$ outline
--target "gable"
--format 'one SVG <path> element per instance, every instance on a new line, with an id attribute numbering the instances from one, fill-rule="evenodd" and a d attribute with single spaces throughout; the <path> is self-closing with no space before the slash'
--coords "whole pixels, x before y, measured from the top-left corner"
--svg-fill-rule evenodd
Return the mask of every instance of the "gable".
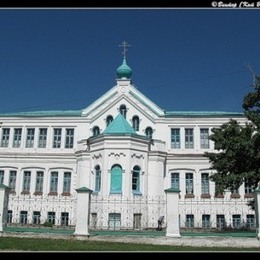
<path id="1" fill-rule="evenodd" d="M 92 121 L 97 119 L 103 114 L 121 101 L 126 100 L 130 104 L 135 107 L 135 109 L 139 111 L 144 114 L 152 120 L 156 117 L 164 116 L 164 111 L 155 104 L 144 95 L 131 84 L 130 85 L 130 80 L 117 80 L 117 85 L 112 88 L 107 92 L 86 108 L 82 110 L 82 116 L 88 118 Z"/>

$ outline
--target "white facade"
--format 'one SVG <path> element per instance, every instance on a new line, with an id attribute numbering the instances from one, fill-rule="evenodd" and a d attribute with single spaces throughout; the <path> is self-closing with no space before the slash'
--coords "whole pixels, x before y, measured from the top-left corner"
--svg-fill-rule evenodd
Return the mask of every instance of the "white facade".
<path id="1" fill-rule="evenodd" d="M 188 112 L 164 111 L 145 96 L 131 84 L 131 79 L 119 76 L 115 86 L 94 102 L 80 111 L 38 111 L 0 115 L 1 128 L 0 133 L 0 183 L 10 187 L 11 191 L 9 199 L 8 223 L 40 224 L 50 220 L 56 225 L 75 225 L 77 213 L 77 189 L 84 187 L 91 189 L 90 228 L 102 228 L 143 229 L 156 227 L 158 216 L 165 215 L 166 205 L 165 190 L 177 184 L 180 191 L 178 206 L 180 215 L 180 227 L 216 227 L 224 221 L 227 226 L 238 227 L 244 222 L 254 223 L 254 212 L 246 205 L 252 194 L 243 184 L 239 189 L 239 197 L 232 198 L 230 190 L 226 192 L 223 198 L 215 198 L 215 184 L 206 178 L 212 173 L 209 161 L 202 155 L 207 151 L 214 151 L 214 143 L 208 139 L 212 128 L 218 127 L 232 118 L 244 124 L 246 120 L 241 113 L 211 112 Z M 113 117 L 114 128 L 108 130 L 107 119 Z M 125 120 L 119 117 L 124 110 L 122 106 L 126 108 Z M 152 131 L 152 137 L 147 136 L 148 126 Z"/>

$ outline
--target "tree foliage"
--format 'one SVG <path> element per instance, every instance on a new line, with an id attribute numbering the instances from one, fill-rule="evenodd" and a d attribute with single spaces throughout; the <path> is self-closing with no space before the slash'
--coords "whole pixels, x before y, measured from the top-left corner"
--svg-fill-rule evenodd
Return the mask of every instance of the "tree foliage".
<path id="1" fill-rule="evenodd" d="M 242 107 L 243 107 L 245 117 L 248 119 L 246 123 L 242 124 L 231 118 L 229 122 L 225 123 L 218 128 L 213 128 L 210 138 L 214 143 L 216 152 L 206 152 L 204 155 L 208 158 L 212 165 L 211 169 L 214 169 L 214 173 L 210 177 L 216 184 L 218 188 L 218 192 L 222 192 L 226 189 L 238 188 L 243 182 L 248 182 L 254 190 L 260 181 L 260 77 L 254 77 L 253 91 L 244 96 Z"/>

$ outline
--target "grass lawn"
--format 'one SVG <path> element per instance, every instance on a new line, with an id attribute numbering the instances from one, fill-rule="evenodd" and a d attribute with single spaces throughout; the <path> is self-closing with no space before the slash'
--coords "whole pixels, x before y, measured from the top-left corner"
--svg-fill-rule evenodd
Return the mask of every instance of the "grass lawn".
<path id="1" fill-rule="evenodd" d="M 6 251 L 11 252 L 19 251 L 32 252 L 39 252 L 43 251 L 48 252 L 62 252 L 66 251 L 89 252 L 144 252 L 208 252 L 237 252 L 241 251 L 248 252 L 260 252 L 260 248 L 243 248 L 221 247 L 197 247 L 183 246 L 161 245 L 137 244 L 131 243 L 111 242 L 93 241 L 89 241 L 66 239 L 57 239 L 35 238 L 28 238 L 6 237 L 0 237 L 0 251 L 2 252 Z"/>

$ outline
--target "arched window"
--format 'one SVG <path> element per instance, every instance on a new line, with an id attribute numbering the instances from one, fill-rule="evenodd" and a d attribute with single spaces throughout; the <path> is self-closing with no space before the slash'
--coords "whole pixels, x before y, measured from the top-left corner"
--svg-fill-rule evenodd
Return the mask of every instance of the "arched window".
<path id="1" fill-rule="evenodd" d="M 133 128 L 135 131 L 139 131 L 139 123 L 140 121 L 138 116 L 133 116 L 132 120 L 132 124 Z"/>
<path id="2" fill-rule="evenodd" d="M 153 131 L 151 127 L 147 127 L 145 130 L 145 133 L 148 138 L 152 139 Z"/>
<path id="3" fill-rule="evenodd" d="M 100 134 L 100 130 L 98 126 L 95 126 L 93 129 L 93 135 L 96 136 Z"/>
<path id="4" fill-rule="evenodd" d="M 127 110 L 125 105 L 121 105 L 119 109 L 121 114 L 126 118 L 126 114 Z"/>
<path id="5" fill-rule="evenodd" d="M 96 166 L 95 167 L 95 192 L 99 192 L 101 188 L 101 170 L 99 165 L 98 165 Z"/>
<path id="6" fill-rule="evenodd" d="M 110 115 L 109 116 L 108 115 L 106 119 L 106 123 L 107 127 L 113 120 L 113 117 Z"/>
<path id="7" fill-rule="evenodd" d="M 119 165 L 113 165 L 111 169 L 111 181 L 110 192 L 113 193 L 121 193 L 122 191 L 122 167 Z"/>
<path id="8" fill-rule="evenodd" d="M 138 166 L 134 166 L 132 173 L 132 191 L 135 192 L 140 192 L 140 174 L 141 168 Z"/>

